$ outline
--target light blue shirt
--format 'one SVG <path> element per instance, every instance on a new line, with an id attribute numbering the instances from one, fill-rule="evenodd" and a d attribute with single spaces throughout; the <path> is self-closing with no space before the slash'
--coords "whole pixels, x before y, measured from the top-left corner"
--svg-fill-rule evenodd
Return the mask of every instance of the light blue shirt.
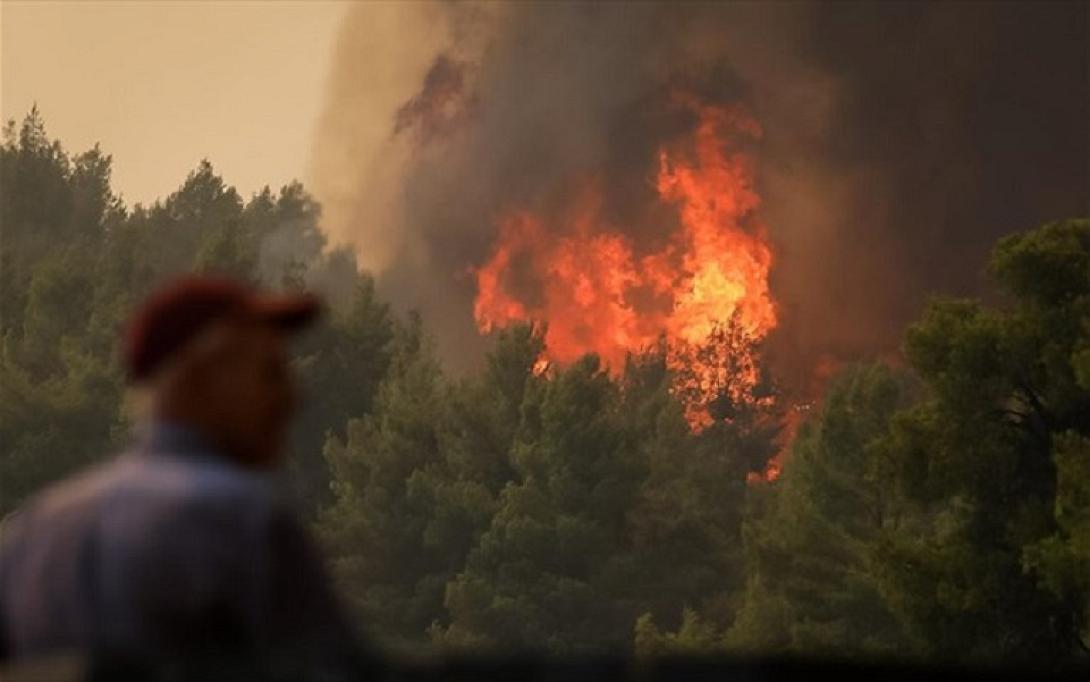
<path id="1" fill-rule="evenodd" d="M 195 649 L 266 652 L 293 646 L 347 652 L 353 640 L 329 588 L 329 581 L 312 543 L 269 476 L 242 468 L 221 456 L 200 434 L 178 425 L 157 422 L 146 428 L 130 451 L 43 491 L 5 522 L 0 541 L 0 649 L 12 658 L 66 650 L 130 650 L 148 654 Z"/>

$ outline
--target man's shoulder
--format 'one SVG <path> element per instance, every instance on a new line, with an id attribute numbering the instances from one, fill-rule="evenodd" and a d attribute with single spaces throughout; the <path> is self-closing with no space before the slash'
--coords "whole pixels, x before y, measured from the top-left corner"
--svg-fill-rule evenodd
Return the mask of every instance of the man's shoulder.
<path id="1" fill-rule="evenodd" d="M 118 474 L 119 463 L 113 459 L 93 465 L 50 485 L 32 495 L 0 521 L 0 564 L 6 572 L 33 548 L 53 547 L 59 545 L 74 547 L 80 537 L 85 536 L 97 517 L 99 500 Z"/>
<path id="2" fill-rule="evenodd" d="M 170 524 L 182 521 L 196 523 L 235 520 L 251 525 L 278 514 L 286 504 L 270 483 L 262 477 L 221 462 L 172 454 L 128 451 L 49 486 L 32 497 L 4 520 L 0 528 L 0 536 L 16 536 L 19 529 L 84 525 L 117 518 L 128 519 L 125 524 Z"/>
<path id="3" fill-rule="evenodd" d="M 33 494 L 4 519 L 2 528 L 11 529 L 31 518 L 56 515 L 91 506 L 120 474 L 125 465 L 118 456 L 91 466 L 53 483 Z"/>

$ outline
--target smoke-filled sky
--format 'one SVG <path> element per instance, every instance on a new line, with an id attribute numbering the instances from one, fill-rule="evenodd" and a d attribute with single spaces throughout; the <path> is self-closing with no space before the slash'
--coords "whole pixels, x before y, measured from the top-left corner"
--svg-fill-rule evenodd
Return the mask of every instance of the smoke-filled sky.
<path id="1" fill-rule="evenodd" d="M 114 157 L 114 184 L 129 203 L 151 201 L 175 190 L 204 156 L 245 195 L 267 184 L 275 187 L 305 175 L 314 125 L 320 109 L 333 41 L 346 4 L 320 1 L 180 2 L 143 1 L 105 2 L 4 2 L 0 3 L 0 112 L 5 120 L 22 118 L 37 101 L 51 135 L 60 138 L 69 150 L 83 151 L 97 142 Z"/>
<path id="2" fill-rule="evenodd" d="M 403 308 L 420 308 L 454 366 L 470 363 L 482 345 L 473 321 L 474 269 L 488 259 L 503 212 L 521 208 L 545 214 L 561 210 L 589 176 L 602 182 L 603 216 L 638 246 L 653 244 L 678 218 L 655 201 L 656 148 L 693 124 L 665 107 L 670 92 L 686 91 L 711 104 L 743 107 L 759 121 L 765 135 L 746 150 L 755 159 L 762 222 L 775 251 L 771 287 L 781 314 L 777 344 L 804 375 L 821 356 L 843 358 L 890 350 L 930 292 L 984 292 L 983 259 L 996 237 L 1052 219 L 1090 213 L 1090 87 L 1086 3 L 654 3 L 206 2 L 26 3 L 2 2 L 0 105 L 4 118 L 21 117 L 36 100 L 52 133 L 76 151 L 98 142 L 115 157 L 115 184 L 129 202 L 151 200 L 173 190 L 203 156 L 244 193 L 301 176 L 326 207 L 325 225 L 335 242 L 354 244 L 363 264 L 377 273 L 383 294 Z"/>
<path id="3" fill-rule="evenodd" d="M 342 26 L 317 145 L 314 180 L 328 208 L 328 227 L 336 238 L 354 242 L 389 297 L 425 312 L 450 358 L 476 345 L 471 309 L 475 283 L 466 270 L 487 259 L 499 216 L 515 207 L 548 213 L 582 176 L 605 177 L 605 215 L 638 243 L 669 217 L 653 213 L 654 150 L 685 124 L 661 112 L 668 93 L 682 88 L 713 104 L 743 105 L 761 122 L 765 135 L 752 151 L 758 165 L 761 216 L 777 254 L 771 282 L 782 313 L 778 346 L 811 364 L 821 355 L 843 358 L 890 350 L 930 292 L 976 293 L 984 290 L 983 260 L 996 237 L 1052 219 L 1090 214 L 1090 96 L 1087 5 L 1076 3 L 753 3 L 586 4 L 548 2 L 481 6 L 405 4 L 379 11 L 357 6 Z"/>

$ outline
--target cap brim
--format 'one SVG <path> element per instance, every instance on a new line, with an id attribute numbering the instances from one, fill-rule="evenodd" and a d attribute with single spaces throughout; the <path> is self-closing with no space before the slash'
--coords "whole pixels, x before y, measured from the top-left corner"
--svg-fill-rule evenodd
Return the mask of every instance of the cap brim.
<path id="1" fill-rule="evenodd" d="M 256 298 L 251 305 L 251 313 L 260 320 L 282 330 L 291 332 L 301 330 L 312 324 L 320 315 L 322 311 L 321 301 L 315 296 L 307 294 L 293 295 L 263 296 Z"/>

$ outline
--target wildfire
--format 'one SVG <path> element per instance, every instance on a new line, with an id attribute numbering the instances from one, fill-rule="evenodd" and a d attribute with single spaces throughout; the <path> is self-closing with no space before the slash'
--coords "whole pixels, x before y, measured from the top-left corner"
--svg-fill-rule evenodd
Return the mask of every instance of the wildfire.
<path id="1" fill-rule="evenodd" d="M 755 188 L 753 159 L 739 147 L 746 140 L 761 137 L 760 125 L 739 108 L 708 106 L 690 97 L 678 96 L 675 102 L 696 114 L 697 124 L 689 136 L 663 144 L 659 151 L 655 189 L 659 201 L 676 209 L 678 220 L 667 240 L 654 250 L 640 249 L 623 229 L 607 224 L 601 213 L 601 179 L 589 178 L 563 215 L 552 218 L 517 210 L 500 221 L 498 239 L 488 260 L 475 272 L 478 290 L 473 314 L 481 332 L 527 320 L 548 321 L 547 350 L 550 361 L 565 363 L 593 351 L 615 372 L 622 368 L 626 354 L 647 348 L 665 336 L 671 366 L 686 364 L 691 385 L 685 387 L 691 425 L 698 429 L 710 421 L 706 404 L 729 383 L 733 390 L 752 388 L 759 380 L 754 358 L 718 358 L 697 352 L 729 321 L 750 339 L 761 340 L 776 324 L 776 313 L 767 282 L 773 256 L 755 215 L 761 203 Z M 723 372 L 742 373 L 729 382 Z"/>

